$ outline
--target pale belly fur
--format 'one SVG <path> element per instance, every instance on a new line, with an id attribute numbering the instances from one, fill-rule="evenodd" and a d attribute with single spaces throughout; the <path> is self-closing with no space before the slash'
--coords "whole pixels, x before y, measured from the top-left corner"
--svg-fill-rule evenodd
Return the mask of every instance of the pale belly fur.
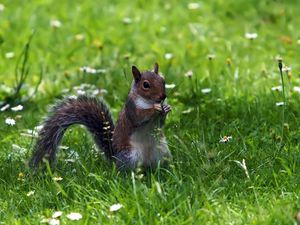
<path id="1" fill-rule="evenodd" d="M 158 163 L 158 162 L 171 157 L 171 155 L 167 145 L 167 141 L 165 137 L 155 129 L 155 124 L 158 124 L 153 122 L 140 129 L 136 130 L 130 137 L 131 151 L 130 158 L 132 165 L 139 166 L 146 166 L 155 167 Z"/>

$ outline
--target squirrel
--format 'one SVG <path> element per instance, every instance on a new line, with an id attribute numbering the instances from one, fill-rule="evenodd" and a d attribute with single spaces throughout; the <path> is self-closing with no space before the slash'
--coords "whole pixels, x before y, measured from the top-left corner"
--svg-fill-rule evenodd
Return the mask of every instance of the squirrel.
<path id="1" fill-rule="evenodd" d="M 164 162 L 172 157 L 168 148 L 167 141 L 162 130 L 167 114 L 171 111 L 171 107 L 163 101 L 166 99 L 165 83 L 164 79 L 158 72 L 158 63 L 154 63 L 154 71 L 146 71 L 141 73 L 136 66 L 132 66 L 133 83 L 126 102 L 115 125 L 108 108 L 104 102 L 100 100 L 82 95 L 76 98 L 66 98 L 56 105 L 52 110 L 52 115 L 45 120 L 43 128 L 39 132 L 33 155 L 29 163 L 33 167 L 38 166 L 45 157 L 51 165 L 55 161 L 57 149 L 64 134 L 68 127 L 74 124 L 80 124 L 85 126 L 92 135 L 97 146 L 101 149 L 108 160 L 114 162 L 118 169 L 133 170 L 140 166 L 148 168 L 156 167 L 159 162 Z"/>

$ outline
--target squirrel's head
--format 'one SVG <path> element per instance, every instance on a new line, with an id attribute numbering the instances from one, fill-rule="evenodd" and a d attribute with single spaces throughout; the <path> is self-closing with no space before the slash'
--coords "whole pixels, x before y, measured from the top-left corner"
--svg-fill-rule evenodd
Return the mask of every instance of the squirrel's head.
<path id="1" fill-rule="evenodd" d="M 153 72 L 151 71 L 140 72 L 137 67 L 133 66 L 132 67 L 132 72 L 134 79 L 134 84 L 133 84 L 137 94 L 142 97 L 148 100 L 150 100 L 156 103 L 160 103 L 165 100 L 166 97 L 165 84 L 164 78 L 158 74 L 158 65 L 159 64 L 155 63 Z"/>

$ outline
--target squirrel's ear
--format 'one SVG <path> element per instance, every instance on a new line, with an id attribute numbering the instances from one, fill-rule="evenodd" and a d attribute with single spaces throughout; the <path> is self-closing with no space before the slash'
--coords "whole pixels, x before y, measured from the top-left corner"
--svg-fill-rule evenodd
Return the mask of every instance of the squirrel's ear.
<path id="1" fill-rule="evenodd" d="M 159 67 L 157 62 L 156 64 L 155 62 L 154 67 L 154 73 L 158 74 Z"/>
<path id="2" fill-rule="evenodd" d="M 136 83 L 141 79 L 141 74 L 137 67 L 136 66 L 132 66 L 132 73 Z"/>

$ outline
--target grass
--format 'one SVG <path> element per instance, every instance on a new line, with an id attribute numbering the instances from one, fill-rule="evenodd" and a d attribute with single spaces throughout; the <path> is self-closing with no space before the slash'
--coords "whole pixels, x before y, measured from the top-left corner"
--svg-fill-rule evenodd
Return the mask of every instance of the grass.
<path id="1" fill-rule="evenodd" d="M 0 101 L 4 102 L 14 92 L 17 85 L 16 68 L 25 46 L 34 30 L 25 68 L 28 73 L 19 96 L 9 100 L 12 107 L 20 103 L 25 107 L 21 112 L 14 112 L 9 109 L 0 114 L 0 224 L 39 224 L 43 217 L 49 218 L 57 210 L 63 211 L 61 224 L 275 224 L 294 224 L 294 216 L 300 209 L 300 166 L 299 93 L 293 91 L 293 87 L 300 86 L 298 53 L 300 49 L 298 42 L 300 21 L 298 15 L 298 1 L 233 1 L 202 1 L 198 9 L 190 10 L 186 1 L 102 1 L 98 3 L 91 1 L 80 4 L 75 1 L 33 1 L 29 4 L 22 1 L 2 1 L 5 8 L 0 14 Z M 151 69 L 154 62 L 158 62 L 168 84 L 175 83 L 175 89 L 169 89 L 168 102 L 174 109 L 167 119 L 165 130 L 174 159 L 168 168 L 161 168 L 150 174 L 120 174 L 98 154 L 88 133 L 80 127 L 74 127 L 67 132 L 62 144 L 68 148 L 60 151 L 56 168 L 35 174 L 27 166 L 35 140 L 23 134 L 35 128 L 46 114 L 49 106 L 66 94 L 74 93 L 73 87 L 85 83 L 92 84 L 108 93 L 100 94 L 110 106 L 115 120 L 125 100 L 131 83 L 130 67 L 133 63 L 142 70 Z M 283 74 L 285 85 L 286 107 L 276 107 L 276 102 L 283 102 L 282 92 L 270 90 L 274 86 L 282 85 L 276 56 L 283 56 L 283 63 L 292 67 L 292 71 Z M 88 74 L 78 71 L 82 65 L 104 70 L 103 74 Z M 71 212 L 80 212 L 84 217 L 76 222 L 70 222 L 65 215 Z M 119 202 L 125 207 L 114 213 L 109 213 L 109 206 Z M 255 40 L 245 39 L 245 32 L 254 32 L 259 35 Z M 55 19 L 61 21 L 61 28 L 50 27 L 50 21 Z M 4 122 L 7 117 L 16 119 L 16 126 L 9 126 Z M 227 143 L 219 143 L 220 138 L 226 135 L 234 137 Z M 15 58 L 5 58 L 6 52 L 14 52 Z M 205 88 L 211 88 L 211 92 L 205 95 L 200 91 Z M 194 72 L 190 79 L 183 75 L 190 70 Z M 168 52 L 174 56 L 170 59 L 164 58 Z M 37 93 L 28 99 L 32 94 L 40 82 Z M 52 181 L 57 176 L 62 177 L 62 181 Z M 75 158 L 75 162 L 65 162 L 70 158 Z M 241 165 L 244 159 L 247 169 Z M 27 196 L 34 189 L 34 195 Z M 216 56 L 208 59 L 211 54 Z M 41 72 L 43 76 L 40 84 Z"/>

